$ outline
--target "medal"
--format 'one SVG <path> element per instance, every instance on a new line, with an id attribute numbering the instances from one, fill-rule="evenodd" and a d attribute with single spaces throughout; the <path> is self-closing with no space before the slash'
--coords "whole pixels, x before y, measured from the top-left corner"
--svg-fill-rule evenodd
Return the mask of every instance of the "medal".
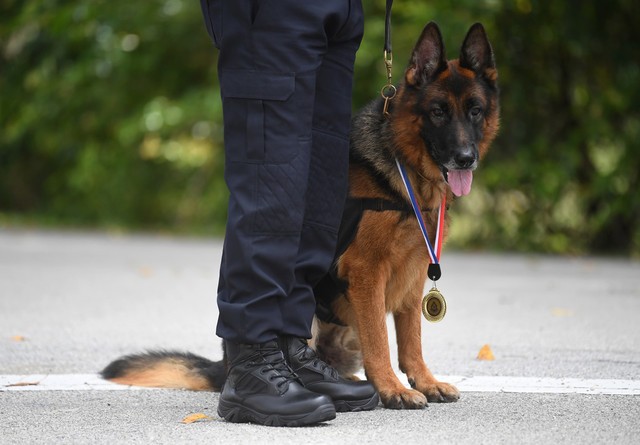
<path id="1" fill-rule="evenodd" d="M 429 292 L 425 295 L 422 301 L 422 311 L 425 318 L 431 322 L 440 322 L 446 313 L 446 302 L 443 296 L 434 284 L 441 276 L 441 272 L 439 260 L 442 244 L 444 225 L 444 214 L 446 207 L 446 191 L 443 195 L 442 200 L 438 213 L 438 220 L 435 241 L 436 245 L 434 250 L 428 237 L 425 223 L 411 186 L 409 179 L 404 169 L 396 157 L 396 163 L 406 190 L 408 194 L 415 214 L 427 247 L 431 261 L 427 273 L 428 277 L 433 281 L 433 286 Z"/>
<path id="2" fill-rule="evenodd" d="M 425 318 L 426 319 L 431 322 L 439 322 L 446 315 L 446 301 L 438 289 L 434 286 L 424 297 L 422 301 L 422 312 Z"/>

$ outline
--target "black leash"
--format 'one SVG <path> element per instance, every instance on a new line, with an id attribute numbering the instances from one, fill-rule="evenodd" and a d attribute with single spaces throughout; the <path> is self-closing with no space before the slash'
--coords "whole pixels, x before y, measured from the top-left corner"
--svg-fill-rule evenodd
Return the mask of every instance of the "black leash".
<path id="1" fill-rule="evenodd" d="M 390 28 L 391 24 L 390 22 L 391 16 L 391 11 L 393 0 L 387 0 L 386 3 L 385 29 L 385 38 L 384 51 L 390 55 L 391 55 L 392 51 L 391 38 L 391 32 Z"/>
<path id="2" fill-rule="evenodd" d="M 392 56 L 391 33 L 391 11 L 393 0 L 387 0 L 386 3 L 385 28 L 385 41 L 383 51 L 383 57 L 386 68 L 387 76 L 387 84 L 381 89 L 381 94 L 385 101 L 383 111 L 383 115 L 389 120 L 391 116 L 388 110 L 390 100 L 394 98 L 397 92 L 396 88 L 391 81 L 392 76 L 391 72 L 392 66 Z"/>

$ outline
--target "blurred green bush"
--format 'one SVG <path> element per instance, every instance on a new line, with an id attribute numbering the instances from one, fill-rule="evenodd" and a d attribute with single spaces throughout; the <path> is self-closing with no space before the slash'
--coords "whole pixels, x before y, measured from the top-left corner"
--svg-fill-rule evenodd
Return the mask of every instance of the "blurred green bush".
<path id="1" fill-rule="evenodd" d="M 196 0 L 106 1 L 6 0 L 0 2 L 0 223 L 157 230 L 185 233 L 221 234 L 225 225 L 227 192 L 223 181 L 222 119 L 216 71 L 216 50 L 209 41 Z M 479 0 L 443 1 L 395 0 L 393 13 L 394 79 L 399 79 L 412 47 L 424 24 L 433 19 L 442 27 L 449 58 L 455 58 L 467 28 L 476 21 L 483 22 L 492 41 L 500 73 L 502 113 L 501 132 L 476 176 L 472 193 L 455 205 L 449 245 L 454 247 L 568 253 L 598 252 L 640 255 L 640 39 L 640 3 L 632 0 L 605 1 Z M 366 20 L 365 37 L 356 62 L 354 110 L 377 95 L 385 80 L 381 52 L 384 24 L 384 0 L 364 1 Z"/>

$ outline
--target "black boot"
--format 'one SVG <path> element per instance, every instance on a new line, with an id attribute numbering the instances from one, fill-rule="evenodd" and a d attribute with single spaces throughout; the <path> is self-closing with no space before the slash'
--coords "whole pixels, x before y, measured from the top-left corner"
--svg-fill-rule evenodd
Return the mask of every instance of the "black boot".
<path id="1" fill-rule="evenodd" d="M 333 400 L 337 412 L 373 410 L 379 402 L 379 396 L 373 385 L 366 381 L 353 381 L 339 377 L 337 371 L 318 358 L 314 350 L 309 347 L 306 340 L 293 337 L 280 337 L 278 341 L 287 361 L 305 387 L 314 392 L 327 395 Z"/>
<path id="2" fill-rule="evenodd" d="M 229 367 L 227 379 L 220 396 L 218 414 L 228 421 L 238 423 L 248 422 L 274 426 L 296 426 L 313 424 L 334 419 L 336 415 L 334 405 L 329 397 L 308 390 L 298 381 L 296 376 L 286 362 L 276 340 L 261 344 L 250 345 L 225 342 Z"/>

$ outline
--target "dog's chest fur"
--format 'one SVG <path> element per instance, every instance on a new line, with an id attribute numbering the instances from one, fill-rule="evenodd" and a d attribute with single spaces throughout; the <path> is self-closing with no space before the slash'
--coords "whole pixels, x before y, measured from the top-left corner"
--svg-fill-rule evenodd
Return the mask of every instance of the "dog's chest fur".
<path id="1" fill-rule="evenodd" d="M 367 287 L 371 300 L 378 299 L 372 294 L 384 293 L 385 312 L 395 313 L 419 303 L 414 296 L 421 294 L 426 279 L 429 262 L 428 251 L 417 221 L 414 215 L 395 211 L 388 212 L 364 212 L 358 232 L 349 249 L 340 259 L 338 265 L 338 276 L 349 284 L 346 297 L 340 298 L 334 307 L 337 315 L 349 325 L 355 325 L 349 318 L 353 315 L 348 307 L 352 298 L 348 289 Z M 433 242 L 437 214 L 437 210 L 423 213 L 429 236 Z"/>

